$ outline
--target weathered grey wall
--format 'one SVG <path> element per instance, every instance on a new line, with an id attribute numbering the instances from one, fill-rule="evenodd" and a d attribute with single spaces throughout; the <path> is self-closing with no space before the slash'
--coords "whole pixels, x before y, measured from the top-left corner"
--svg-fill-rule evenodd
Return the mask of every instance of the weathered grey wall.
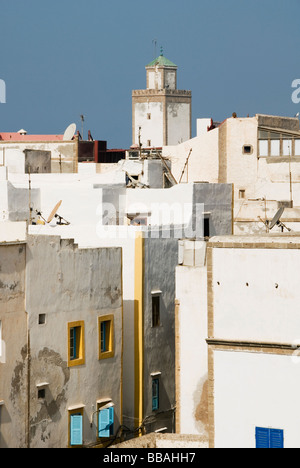
<path id="1" fill-rule="evenodd" d="M 144 383 L 144 412 L 145 416 L 152 416 L 152 380 L 151 373 L 161 372 L 160 381 L 160 407 L 154 418 L 151 418 L 152 423 L 146 425 L 147 432 L 152 432 L 163 427 L 168 427 L 168 432 L 174 431 L 174 414 L 172 409 L 175 405 L 175 271 L 178 260 L 178 239 L 170 238 L 147 238 L 145 242 L 144 307 Z M 161 295 L 160 326 L 152 328 L 152 296 L 151 291 L 162 291 Z"/>
<path id="2" fill-rule="evenodd" d="M 25 313 L 25 279 L 26 247 L 24 243 L 8 245 L 0 244 L 0 317 L 2 333 L 2 355 L 0 359 L 0 399 L 5 402 L 0 408 L 0 448 L 22 448 L 26 446 L 27 388 L 27 317 Z"/>
<path id="3" fill-rule="evenodd" d="M 193 229 L 196 230 L 196 222 L 195 218 L 196 212 L 196 204 L 204 204 L 204 212 L 209 212 L 210 226 L 210 236 L 221 235 L 228 235 L 232 234 L 233 212 L 233 188 L 232 184 L 216 184 L 194 183 L 193 202 Z"/>
<path id="4" fill-rule="evenodd" d="M 24 150 L 25 156 L 25 173 L 32 173 L 30 174 L 37 173 L 51 173 L 51 151 L 33 150 L 28 150 Z"/>
<path id="5" fill-rule="evenodd" d="M 58 237 L 39 236 L 28 238 L 27 257 L 26 307 L 29 315 L 29 324 L 31 348 L 30 387 L 30 446 L 34 448 L 43 447 L 65 447 L 68 443 L 68 408 L 75 405 L 84 405 L 84 444 L 96 443 L 97 416 L 91 416 L 96 409 L 97 400 L 110 397 L 115 405 L 115 429 L 120 425 L 121 402 L 122 328 L 122 297 L 121 248 L 79 250 L 72 240 L 62 240 Z M 85 365 L 68 368 L 68 322 L 83 320 L 85 324 Z M 115 342 L 115 357 L 98 361 L 98 316 L 114 314 Z M 37 384 L 48 381 L 45 400 L 41 402 L 37 397 Z M 46 314 L 46 324 L 38 325 L 38 317 L 40 313 Z M 90 426 L 92 418 L 94 423 Z"/>

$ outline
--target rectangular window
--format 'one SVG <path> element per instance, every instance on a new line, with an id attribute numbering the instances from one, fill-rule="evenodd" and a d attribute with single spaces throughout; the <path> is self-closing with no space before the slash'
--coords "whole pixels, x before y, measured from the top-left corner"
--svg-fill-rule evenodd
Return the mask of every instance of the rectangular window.
<path id="1" fill-rule="evenodd" d="M 204 220 L 204 237 L 210 237 L 210 219 L 209 217 L 205 217 Z"/>
<path id="2" fill-rule="evenodd" d="M 78 410 L 75 412 L 70 412 L 69 415 L 70 420 L 69 421 L 69 445 L 73 447 L 76 446 L 82 446 L 83 444 L 83 411 Z"/>
<path id="3" fill-rule="evenodd" d="M 68 324 L 68 363 L 69 367 L 80 365 L 83 365 L 85 362 L 85 354 L 84 331 L 84 324 L 83 320 L 78 322 L 73 322 Z"/>
<path id="4" fill-rule="evenodd" d="M 160 326 L 160 296 L 158 295 L 154 296 L 152 296 L 152 327 L 156 327 Z"/>
<path id="5" fill-rule="evenodd" d="M 98 437 L 101 438 L 105 438 L 110 437 L 114 435 L 114 408 L 112 405 L 111 407 L 99 410 L 98 425 Z"/>
<path id="6" fill-rule="evenodd" d="M 39 389 L 38 392 L 38 399 L 45 399 L 46 395 L 46 391 L 45 388 L 43 389 Z"/>
<path id="7" fill-rule="evenodd" d="M 295 156 L 300 156 L 300 140 L 298 139 L 296 139 L 295 142 Z"/>
<path id="8" fill-rule="evenodd" d="M 159 380 L 158 378 L 154 378 L 152 382 L 152 411 L 157 411 L 159 408 Z"/>
<path id="9" fill-rule="evenodd" d="M 240 189 L 239 192 L 239 199 L 245 199 L 245 189 Z"/>
<path id="10" fill-rule="evenodd" d="M 98 318 L 99 342 L 99 359 L 106 359 L 114 357 L 114 315 L 109 315 L 107 316 L 103 316 Z"/>
<path id="11" fill-rule="evenodd" d="M 256 430 L 256 447 L 257 449 L 264 448 L 274 449 L 275 448 L 279 448 L 283 449 L 284 447 L 284 431 L 282 430 L 266 428 L 257 427 Z"/>
<path id="12" fill-rule="evenodd" d="M 269 156 L 269 141 L 267 140 L 260 140 L 259 143 L 259 155 L 262 156 Z"/>
<path id="13" fill-rule="evenodd" d="M 276 156 L 274 157 L 280 156 L 280 140 L 271 140 L 271 156 Z"/>
<path id="14" fill-rule="evenodd" d="M 46 314 L 39 314 L 38 323 L 40 325 L 45 324 L 46 322 Z"/>
<path id="15" fill-rule="evenodd" d="M 292 140 L 283 140 L 282 145 L 283 143 L 283 156 L 288 156 L 292 157 Z"/>
<path id="16" fill-rule="evenodd" d="M 151 120 L 151 113 L 148 113 L 147 115 L 147 119 L 150 120 Z"/>

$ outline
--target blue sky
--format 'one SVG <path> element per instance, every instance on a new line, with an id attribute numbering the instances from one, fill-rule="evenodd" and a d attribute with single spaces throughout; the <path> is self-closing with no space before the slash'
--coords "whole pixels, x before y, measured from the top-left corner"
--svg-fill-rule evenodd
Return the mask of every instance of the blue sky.
<path id="1" fill-rule="evenodd" d="M 157 39 L 157 56 L 162 45 L 165 56 L 178 65 L 178 88 L 192 90 L 193 124 L 194 137 L 196 118 L 212 117 L 216 120 L 223 120 L 235 112 L 242 117 L 259 113 L 294 116 L 300 108 L 291 101 L 292 81 L 300 77 L 299 45 L 300 41 L 300 0 L 138 0 L 36 0 L 1 0 L 0 33 L 1 48 L 0 63 L 0 78 L 6 82 L 6 104 L 0 104 L 0 131 L 17 131 L 23 127 L 30 133 L 62 133 L 69 124 L 75 122 L 81 129 L 80 114 L 86 114 L 85 132 L 90 129 L 95 139 L 108 140 L 108 148 L 128 148 L 131 144 L 131 89 L 144 89 L 146 85 L 145 65 L 155 57 L 153 39 Z"/>

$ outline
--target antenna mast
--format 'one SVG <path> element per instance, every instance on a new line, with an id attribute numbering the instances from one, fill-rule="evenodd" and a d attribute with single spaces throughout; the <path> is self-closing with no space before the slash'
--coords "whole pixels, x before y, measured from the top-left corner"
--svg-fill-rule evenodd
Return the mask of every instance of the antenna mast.
<path id="1" fill-rule="evenodd" d="M 289 173 L 290 189 L 290 208 L 293 208 L 293 199 L 292 184 L 292 180 L 291 163 L 291 149 L 289 144 Z"/>
<path id="2" fill-rule="evenodd" d="M 84 134 L 83 136 L 84 130 L 84 125 L 85 117 L 83 114 L 81 115 L 80 116 L 82 124 L 82 142 L 84 139 Z"/>
<path id="3" fill-rule="evenodd" d="M 31 176 L 30 165 L 28 169 L 29 181 L 29 225 L 33 224 L 32 223 L 32 215 L 31 198 Z"/>
<path id="4" fill-rule="evenodd" d="M 151 42 L 154 44 L 154 60 L 157 56 L 157 39 L 155 39 Z"/>

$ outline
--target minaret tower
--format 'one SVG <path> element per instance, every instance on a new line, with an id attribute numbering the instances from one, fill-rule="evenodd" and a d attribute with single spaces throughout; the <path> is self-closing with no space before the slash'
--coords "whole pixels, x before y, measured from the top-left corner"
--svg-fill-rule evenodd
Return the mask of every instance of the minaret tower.
<path id="1" fill-rule="evenodd" d="M 133 144 L 139 144 L 139 137 L 143 147 L 160 147 L 170 145 L 176 145 L 191 138 L 191 91 L 181 90 L 177 90 L 177 66 L 165 57 L 162 50 L 160 56 L 146 66 L 147 78 L 147 89 L 143 90 L 133 90 L 132 95 L 133 122 L 132 126 L 133 134 Z"/>

